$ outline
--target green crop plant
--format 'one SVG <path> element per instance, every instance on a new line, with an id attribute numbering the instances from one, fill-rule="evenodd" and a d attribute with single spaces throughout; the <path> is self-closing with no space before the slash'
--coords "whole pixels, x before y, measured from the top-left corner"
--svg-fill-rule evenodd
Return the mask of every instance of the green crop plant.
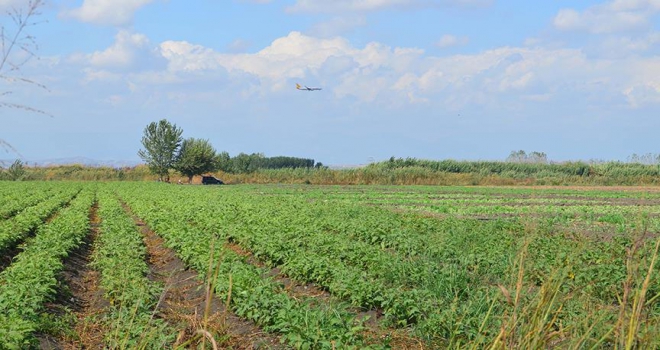
<path id="1" fill-rule="evenodd" d="M 43 328 L 39 314 L 44 311 L 44 304 L 55 295 L 57 283 L 57 274 L 63 266 L 62 260 L 71 251 L 77 247 L 88 232 L 89 223 L 88 215 L 94 196 L 93 191 L 83 190 L 71 203 L 67 208 L 61 210 L 55 218 L 48 224 L 40 227 L 35 237 L 25 245 L 24 250 L 17 255 L 11 265 L 0 274 L 0 335 L 0 348 L 16 349 L 34 346 L 36 340 L 32 337 L 34 332 Z"/>
<path id="2" fill-rule="evenodd" d="M 98 214 L 101 220 L 100 232 L 93 255 L 92 267 L 100 272 L 100 285 L 104 292 L 104 296 L 110 304 L 103 317 L 106 331 L 105 342 L 107 347 L 123 349 L 131 348 L 160 349 L 173 342 L 175 334 L 161 319 L 154 318 L 155 308 L 163 288 L 147 279 L 146 248 L 137 227 L 111 192 L 103 187 L 98 194 Z"/>

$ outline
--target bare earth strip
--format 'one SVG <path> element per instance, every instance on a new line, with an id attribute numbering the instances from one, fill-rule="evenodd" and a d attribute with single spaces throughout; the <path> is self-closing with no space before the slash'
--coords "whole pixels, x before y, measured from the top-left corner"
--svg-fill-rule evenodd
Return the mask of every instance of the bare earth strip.
<path id="1" fill-rule="evenodd" d="M 99 288 L 99 273 L 90 267 L 95 240 L 99 234 L 100 219 L 97 214 L 98 207 L 96 202 L 90 210 L 90 234 L 86 237 L 81 246 L 69 255 L 64 262 L 64 268 L 60 276 L 62 284 L 55 301 L 47 306 L 49 313 L 61 316 L 66 308 L 75 315 L 76 323 L 72 334 L 66 334 L 57 339 L 47 336 L 40 336 L 41 349 L 103 349 L 103 336 L 105 332 L 98 321 L 94 322 L 109 304 L 103 297 L 103 292 Z"/>
<path id="2" fill-rule="evenodd" d="M 214 334 L 226 335 L 218 345 L 220 348 L 243 349 L 281 348 L 279 338 L 265 332 L 251 322 L 245 320 L 226 310 L 225 303 L 214 296 L 211 297 L 209 307 L 209 317 L 205 319 L 204 315 L 207 305 L 206 285 L 198 279 L 198 272 L 188 269 L 172 250 L 166 247 L 163 239 L 152 231 L 147 225 L 133 214 L 124 203 L 124 207 L 141 229 L 148 252 L 148 263 L 151 271 L 149 276 L 152 280 L 164 283 L 164 292 L 160 299 L 158 307 L 158 315 L 174 327 L 181 330 L 177 338 L 176 346 L 182 346 L 186 348 L 194 347 L 202 338 L 199 333 L 203 328 Z"/>

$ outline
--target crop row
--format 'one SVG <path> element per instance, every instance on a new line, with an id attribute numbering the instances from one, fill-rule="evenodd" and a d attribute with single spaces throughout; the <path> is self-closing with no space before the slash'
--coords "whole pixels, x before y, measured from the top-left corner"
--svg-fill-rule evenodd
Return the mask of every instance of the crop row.
<path id="1" fill-rule="evenodd" d="M 53 188 L 52 184 L 41 183 L 37 184 L 33 183 L 19 182 L 10 182 L 0 181 L 0 207 L 4 207 L 15 201 L 27 196 L 41 192 L 45 192 Z"/>
<path id="2" fill-rule="evenodd" d="M 80 190 L 80 188 L 69 187 L 64 190 L 60 191 L 41 203 L 29 207 L 10 219 L 0 222 L 0 252 L 10 249 L 38 227 L 44 223 L 42 222 L 77 195 Z"/>
<path id="3" fill-rule="evenodd" d="M 95 244 L 92 267 L 100 272 L 100 285 L 104 292 L 104 296 L 110 304 L 103 318 L 106 330 L 105 336 L 106 346 L 113 348 L 146 348 L 161 349 L 173 339 L 174 334 L 161 319 L 154 318 L 154 309 L 162 292 L 162 286 L 148 280 L 147 275 L 149 268 L 146 262 L 146 251 L 141 234 L 134 223 L 111 192 L 101 190 L 98 194 L 98 208 L 97 215 L 101 218 L 100 233 Z"/>
<path id="4" fill-rule="evenodd" d="M 477 250 L 487 241 L 475 233 L 470 236 L 469 231 L 437 233 L 431 230 L 415 233 L 419 227 L 387 211 L 335 204 L 311 203 L 290 198 L 275 198 L 239 195 L 226 191 L 220 196 L 213 192 L 185 189 L 180 191 L 172 189 L 167 196 L 153 195 L 154 207 L 178 212 L 182 219 L 192 223 L 201 230 L 207 232 L 220 232 L 221 236 L 236 241 L 271 266 L 278 266 L 283 273 L 301 282 L 313 282 L 325 288 L 334 295 L 366 310 L 374 308 L 382 309 L 388 322 L 399 327 L 422 322 L 421 328 L 444 335 L 454 327 L 447 319 L 446 310 L 458 303 L 465 305 L 484 304 L 486 291 L 479 287 L 480 274 L 497 269 L 505 270 L 507 259 L 496 258 L 497 250 L 493 247 L 500 246 L 500 252 L 508 253 L 507 240 L 495 235 L 484 235 L 490 242 L 490 255 L 459 256 L 450 249 L 460 245 Z M 421 250 L 423 245 L 448 248 L 434 256 Z M 381 218 L 394 226 L 374 227 Z M 430 236 L 435 236 L 439 244 L 429 244 Z M 470 239 L 474 241 L 469 247 L 464 244 Z M 454 242 L 448 242 L 454 236 Z"/>
<path id="5" fill-rule="evenodd" d="M 49 197 L 52 196 L 52 189 L 44 191 L 34 191 L 26 193 L 23 191 L 18 191 L 10 195 L 5 196 L 5 201 L 0 206 L 0 220 L 5 220 L 28 207 L 32 206 Z"/>
<path id="6" fill-rule="evenodd" d="M 40 328 L 41 322 L 40 314 L 44 307 L 44 303 L 54 296 L 57 284 L 57 275 L 63 265 L 62 260 L 71 251 L 80 244 L 89 230 L 89 210 L 94 199 L 94 192 L 84 189 L 71 203 L 69 207 L 61 210 L 56 218 L 46 225 L 40 227 L 34 239 L 27 242 L 24 251 L 17 255 L 11 265 L 0 274 L 0 335 L 0 348 L 16 349 L 36 346 L 32 334 Z"/>
<path id="7" fill-rule="evenodd" d="M 160 191 L 149 191 L 123 188 L 120 193 L 135 213 L 146 221 L 186 263 L 205 276 L 208 269 L 210 256 L 220 257 L 216 292 L 226 297 L 231 287 L 231 308 L 239 315 L 253 321 L 268 331 L 282 334 L 284 341 L 297 348 L 365 348 L 360 335 L 361 327 L 355 316 L 347 312 L 343 306 L 331 303 L 316 306 L 313 300 L 291 298 L 283 289 L 282 284 L 267 276 L 268 271 L 247 263 L 245 258 L 226 248 L 220 239 L 215 245 L 216 249 L 211 251 L 212 241 L 224 236 L 224 232 L 200 229 L 189 220 L 188 213 L 179 210 L 190 204 L 171 197 L 163 198 Z"/>
<path id="8" fill-rule="evenodd" d="M 633 244 L 634 232 L 653 227 L 654 221 L 641 216 L 642 223 L 626 217 L 627 223 L 620 233 L 607 240 L 595 240 L 574 235 L 546 220 L 502 220 L 482 221 L 449 216 L 441 220 L 369 207 L 346 201 L 326 201 L 305 196 L 277 195 L 278 188 L 249 191 L 241 187 L 214 189 L 187 187 L 164 188 L 155 186 L 144 190 L 142 197 L 151 201 L 153 208 L 174 213 L 178 219 L 197 230 L 218 233 L 219 237 L 234 241 L 271 266 L 277 266 L 285 274 L 301 282 L 315 282 L 335 296 L 365 309 L 376 308 L 384 312 L 388 323 L 398 326 L 413 325 L 421 337 L 440 342 L 458 333 L 468 338 L 476 337 L 484 320 L 488 318 L 487 330 L 496 331 L 497 320 L 486 316 L 487 312 L 505 314 L 511 305 L 502 301 L 500 286 L 510 286 L 520 267 L 525 270 L 525 282 L 532 287 L 541 285 L 559 269 L 565 273 L 564 287 L 566 292 L 602 305 L 615 304 L 626 275 L 626 248 Z M 589 313 L 589 306 L 581 300 L 573 303 L 561 322 L 578 322 Z M 513 263 L 524 245 L 528 247 L 524 267 Z M 654 274 L 648 291 L 658 293 L 658 274 Z"/>

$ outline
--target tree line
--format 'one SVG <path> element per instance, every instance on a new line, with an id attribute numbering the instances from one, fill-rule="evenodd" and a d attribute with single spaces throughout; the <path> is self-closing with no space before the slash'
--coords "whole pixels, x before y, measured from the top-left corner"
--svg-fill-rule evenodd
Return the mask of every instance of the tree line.
<path id="1" fill-rule="evenodd" d="M 218 153 L 208 140 L 204 139 L 190 138 L 183 139 L 183 130 L 165 119 L 152 123 L 145 127 L 141 142 L 144 148 L 139 150 L 138 154 L 147 165 L 152 173 L 158 176 L 159 180 L 169 182 L 170 170 L 174 170 L 188 177 L 188 182 L 192 182 L 193 176 L 218 171 L 236 174 L 249 173 L 262 169 L 305 168 L 324 168 L 322 163 L 317 163 L 312 159 L 282 156 L 268 157 L 261 153 L 246 154 L 242 152 L 233 158 L 226 152 Z"/>

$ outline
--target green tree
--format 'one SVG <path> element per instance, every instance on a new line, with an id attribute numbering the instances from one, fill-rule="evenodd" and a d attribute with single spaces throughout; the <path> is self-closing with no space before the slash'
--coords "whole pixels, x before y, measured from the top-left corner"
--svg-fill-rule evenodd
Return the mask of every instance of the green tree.
<path id="1" fill-rule="evenodd" d="M 221 170 L 225 172 L 232 172 L 232 160 L 228 152 L 224 151 L 220 153 L 219 153 L 216 158 L 216 170 Z"/>
<path id="2" fill-rule="evenodd" d="M 174 167 L 178 171 L 183 175 L 188 177 L 188 183 L 192 182 L 193 176 L 216 170 L 218 165 L 218 157 L 215 150 L 208 140 L 191 138 L 188 138 L 183 141 L 179 150 Z"/>
<path id="3" fill-rule="evenodd" d="M 17 160 L 12 163 L 12 164 L 7 170 L 8 178 L 11 180 L 15 181 L 19 181 L 25 178 L 26 172 L 22 161 L 18 160 Z"/>
<path id="4" fill-rule="evenodd" d="M 151 122 L 144 130 L 144 135 L 142 138 L 142 143 L 144 149 L 139 150 L 138 154 L 147 164 L 151 172 L 159 176 L 159 180 L 169 182 L 169 169 L 173 168 L 176 159 L 177 153 L 182 141 L 182 129 L 164 119 L 157 122 Z"/>

